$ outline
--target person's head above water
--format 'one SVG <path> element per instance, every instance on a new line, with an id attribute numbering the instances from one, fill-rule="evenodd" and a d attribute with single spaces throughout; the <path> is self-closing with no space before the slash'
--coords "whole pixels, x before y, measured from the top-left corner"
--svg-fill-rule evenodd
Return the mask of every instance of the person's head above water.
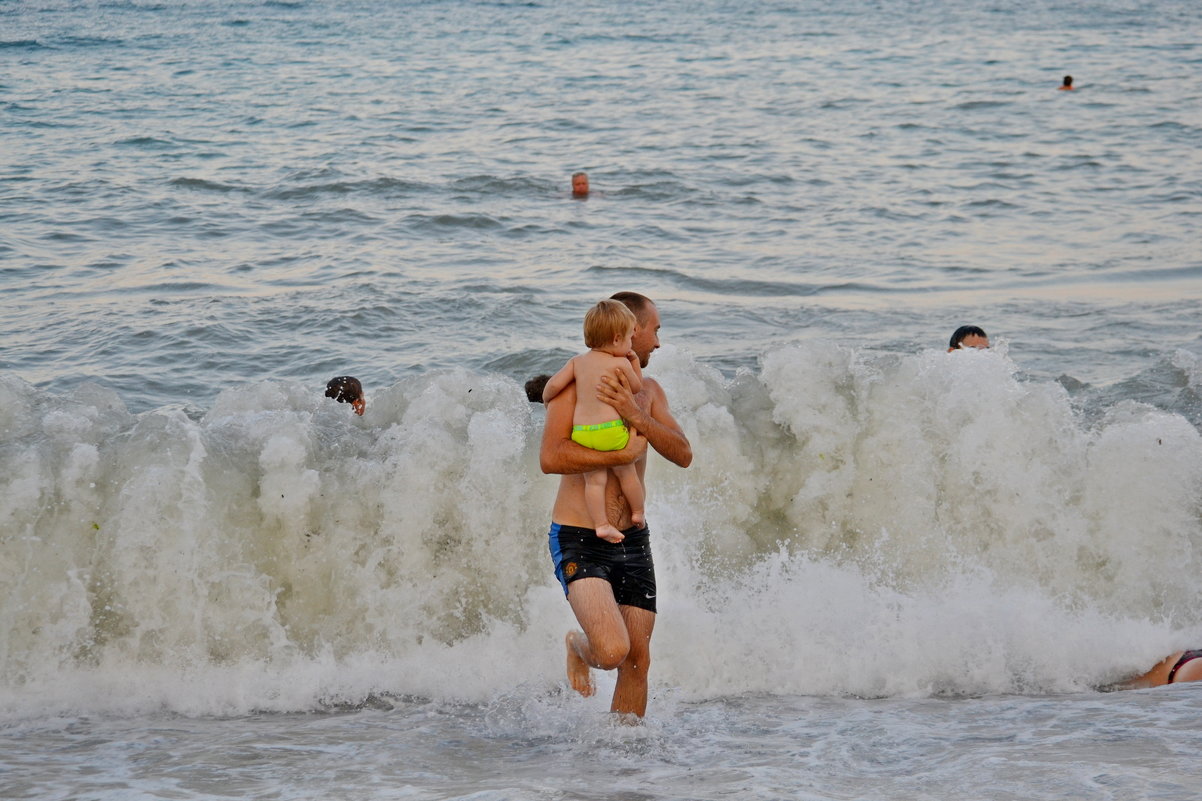
<path id="1" fill-rule="evenodd" d="M 542 403 L 543 390 L 551 376 L 547 374 L 541 374 L 530 379 L 525 383 L 524 387 L 528 400 L 533 403 Z"/>
<path id="2" fill-rule="evenodd" d="M 589 182 L 587 174 L 583 172 L 576 172 L 571 176 L 572 190 L 573 197 L 586 197 L 589 193 Z"/>
<path id="3" fill-rule="evenodd" d="M 1062 85 L 1059 88 L 1062 90 L 1073 90 L 1073 79 L 1071 75 L 1064 76 Z"/>
<path id="4" fill-rule="evenodd" d="M 990 347 L 988 337 L 982 328 L 972 325 L 965 325 L 957 329 L 950 338 L 948 352 L 966 348 L 985 349 Z"/>
<path id="5" fill-rule="evenodd" d="M 339 376 L 330 380 L 327 385 L 325 396 L 336 400 L 341 403 L 350 403 L 357 415 L 364 415 L 366 403 L 361 383 L 358 379 L 350 376 Z"/>

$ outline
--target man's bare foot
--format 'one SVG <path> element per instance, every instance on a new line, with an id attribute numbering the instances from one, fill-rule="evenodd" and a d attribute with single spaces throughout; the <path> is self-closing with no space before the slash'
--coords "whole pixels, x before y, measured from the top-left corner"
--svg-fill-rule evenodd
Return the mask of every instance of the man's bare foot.
<path id="1" fill-rule="evenodd" d="M 566 661 L 566 670 L 568 679 L 573 689 L 585 697 L 589 697 L 596 693 L 589 667 L 577 651 L 574 643 L 584 636 L 582 632 L 572 631 L 565 636 L 565 642 L 567 654 Z"/>
<path id="2" fill-rule="evenodd" d="M 641 509 L 636 511 L 632 511 L 631 516 L 632 524 L 636 526 L 643 526 L 645 522 L 645 514 Z"/>
<path id="3" fill-rule="evenodd" d="M 606 524 L 596 528 L 596 535 L 605 541 L 616 544 L 624 541 L 624 534 L 614 526 Z"/>

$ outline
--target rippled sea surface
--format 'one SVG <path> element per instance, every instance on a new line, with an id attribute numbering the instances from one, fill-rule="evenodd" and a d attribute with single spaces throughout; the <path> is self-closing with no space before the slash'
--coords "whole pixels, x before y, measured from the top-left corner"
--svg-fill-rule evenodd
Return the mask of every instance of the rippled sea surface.
<path id="1" fill-rule="evenodd" d="M 1202 638 L 1202 458 L 1202 150 L 1202 12 L 1195 1 L 714 0 L 637 2 L 0 0 L 0 797 L 39 799 L 265 798 L 428 799 L 1194 799 L 1202 782 L 1201 695 L 1188 686 L 1122 694 L 1095 689 Z M 624 728 L 563 688 L 557 648 L 570 616 L 545 561 L 545 518 L 554 481 L 537 473 L 538 417 L 516 386 L 578 351 L 583 309 L 617 290 L 638 290 L 658 301 L 666 346 L 652 361 L 698 454 L 689 472 L 652 464 L 651 514 L 663 595 L 648 724 Z M 370 410 L 360 421 L 319 395 L 337 373 L 363 379 Z M 939 352 L 961 323 L 984 326 L 997 348 L 952 364 Z M 587 170 L 593 193 L 572 199 L 569 175 Z"/>
<path id="2" fill-rule="evenodd" d="M 907 351 L 939 345 L 963 321 L 1009 340 L 1026 368 L 1094 383 L 1132 379 L 1181 346 L 1199 353 L 1199 106 L 1197 8 L 1193 3 L 775 3 L 159 2 L 7 3 L 0 10 L 0 128 L 6 147 L 0 170 L 3 368 L 50 389 L 98 379 L 139 409 L 181 402 L 205 409 L 221 388 L 264 377 L 318 382 L 349 371 L 376 387 L 433 367 L 457 364 L 514 375 L 553 366 L 572 349 L 583 304 L 622 288 L 642 290 L 665 306 L 667 338 L 727 372 L 753 363 L 767 342 L 812 338 Z M 568 175 L 588 170 L 595 194 L 583 202 L 569 199 Z M 1075 74 L 1077 92 L 1056 91 L 1064 73 Z"/>

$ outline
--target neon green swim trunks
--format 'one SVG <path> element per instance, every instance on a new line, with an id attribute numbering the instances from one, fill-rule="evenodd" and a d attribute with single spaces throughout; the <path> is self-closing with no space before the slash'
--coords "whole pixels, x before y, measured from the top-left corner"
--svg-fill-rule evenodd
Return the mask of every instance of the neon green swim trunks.
<path id="1" fill-rule="evenodd" d="M 617 419 L 599 424 L 581 425 L 574 425 L 572 430 L 571 439 L 581 445 L 599 451 L 609 451 L 620 450 L 626 447 L 629 439 L 629 432 L 622 419 Z"/>

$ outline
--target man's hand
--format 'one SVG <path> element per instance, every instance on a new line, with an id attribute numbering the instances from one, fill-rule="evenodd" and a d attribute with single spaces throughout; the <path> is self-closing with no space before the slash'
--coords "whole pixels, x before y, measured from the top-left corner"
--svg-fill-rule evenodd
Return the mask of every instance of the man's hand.
<path id="1" fill-rule="evenodd" d="M 646 421 L 645 413 L 636 402 L 628 380 L 620 370 L 612 373 L 604 373 L 596 389 L 596 398 L 612 407 L 626 423 L 630 427 L 637 429 L 643 429 Z"/>
<path id="2" fill-rule="evenodd" d="M 645 438 L 647 444 L 662 456 L 680 467 L 688 467 L 692 460 L 692 451 L 688 439 L 672 415 L 662 387 L 652 379 L 645 379 L 641 395 L 647 408 L 638 405 L 625 374 L 614 375 L 604 374 L 596 388 L 597 399 L 610 405 L 623 419 L 631 430 L 637 430 L 640 439 Z"/>
<path id="3" fill-rule="evenodd" d="M 644 455 L 648 446 L 648 440 L 643 436 L 633 427 L 628 427 L 629 433 L 629 439 L 625 448 L 618 452 L 626 455 L 630 457 L 626 464 L 636 461 Z"/>
<path id="4" fill-rule="evenodd" d="M 571 440 L 573 412 L 575 406 L 577 385 L 573 383 L 548 402 L 540 453 L 540 465 L 543 472 L 565 475 L 582 473 L 631 463 L 644 456 L 649 443 L 642 431 L 631 430 L 629 441 L 624 449 L 617 451 L 598 451 L 584 447 Z"/>

